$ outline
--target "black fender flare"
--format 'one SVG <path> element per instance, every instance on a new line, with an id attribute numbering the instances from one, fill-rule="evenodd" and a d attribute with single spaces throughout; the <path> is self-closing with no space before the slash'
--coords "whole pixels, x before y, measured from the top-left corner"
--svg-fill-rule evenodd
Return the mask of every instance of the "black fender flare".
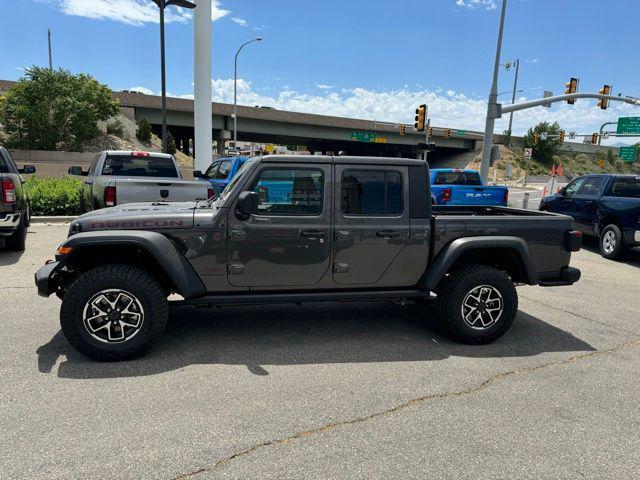
<path id="1" fill-rule="evenodd" d="M 73 250 L 68 254 L 72 257 L 73 253 L 85 247 L 114 246 L 134 246 L 144 249 L 155 259 L 166 274 L 175 284 L 180 294 L 185 298 L 192 298 L 204 295 L 206 291 L 204 284 L 184 255 L 179 252 L 171 240 L 161 233 L 148 231 L 126 230 L 117 230 L 115 231 L 102 231 L 79 233 L 68 238 L 60 247 L 69 247 Z M 65 263 L 65 257 L 57 259 Z"/>
<path id="2" fill-rule="evenodd" d="M 521 262 L 528 284 L 533 285 L 537 285 L 539 281 L 537 273 L 532 261 L 527 244 L 524 240 L 518 237 L 508 236 L 479 236 L 473 237 L 458 238 L 450 243 L 439 253 L 431 264 L 422 282 L 422 288 L 429 291 L 433 291 L 458 258 L 464 253 L 470 250 L 493 248 L 500 248 L 512 250 Z"/>

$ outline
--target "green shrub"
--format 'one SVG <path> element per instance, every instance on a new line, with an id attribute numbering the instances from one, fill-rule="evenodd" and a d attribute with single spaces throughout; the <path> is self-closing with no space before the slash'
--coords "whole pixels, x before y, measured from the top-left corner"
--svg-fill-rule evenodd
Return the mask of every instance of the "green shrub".
<path id="1" fill-rule="evenodd" d="M 175 140 L 173 136 L 170 131 L 167 131 L 167 151 L 166 153 L 173 155 L 176 153 L 177 149 Z"/>
<path id="2" fill-rule="evenodd" d="M 78 215 L 82 213 L 80 209 L 80 196 L 81 180 L 72 177 L 54 178 L 49 177 L 45 178 L 39 178 L 34 176 L 27 179 L 25 186 L 29 199 L 32 215 L 37 216 L 68 215 Z"/>
<path id="3" fill-rule="evenodd" d="M 138 127 L 136 131 L 136 138 L 143 142 L 149 142 L 151 139 L 151 129 L 150 125 L 146 119 L 142 118 L 138 123 Z"/>
<path id="4" fill-rule="evenodd" d="M 114 135 L 120 138 L 124 138 L 124 126 L 120 120 L 116 119 L 106 124 L 106 132 L 109 134 Z"/>

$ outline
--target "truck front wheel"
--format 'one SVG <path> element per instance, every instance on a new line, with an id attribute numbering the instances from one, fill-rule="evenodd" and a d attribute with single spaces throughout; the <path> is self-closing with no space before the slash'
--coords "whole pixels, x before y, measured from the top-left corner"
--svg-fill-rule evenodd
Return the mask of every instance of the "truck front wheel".
<path id="1" fill-rule="evenodd" d="M 109 361 L 129 359 L 139 355 L 149 348 L 164 331 L 168 317 L 168 303 L 166 295 L 160 285 L 145 271 L 131 266 L 114 264 L 99 266 L 82 274 L 70 286 L 63 299 L 60 315 L 60 320 L 63 333 L 71 345 L 82 354 L 95 359 Z"/>
<path id="2" fill-rule="evenodd" d="M 471 265 L 460 268 L 448 276 L 437 289 L 436 312 L 454 339 L 466 344 L 484 344 L 492 342 L 502 336 L 514 322 L 518 307 L 518 296 L 512 281 L 505 272 L 492 267 L 481 265 Z"/>

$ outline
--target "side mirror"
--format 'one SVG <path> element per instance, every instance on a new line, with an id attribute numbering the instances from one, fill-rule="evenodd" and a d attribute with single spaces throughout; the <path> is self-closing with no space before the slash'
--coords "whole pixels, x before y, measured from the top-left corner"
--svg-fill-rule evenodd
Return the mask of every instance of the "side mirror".
<path id="1" fill-rule="evenodd" d="M 18 170 L 20 174 L 32 174 L 36 173 L 36 167 L 32 165 L 24 165 L 23 168 Z"/>
<path id="2" fill-rule="evenodd" d="M 68 170 L 68 174 L 73 175 L 82 176 L 86 176 L 87 174 L 88 173 L 83 171 L 82 167 L 78 166 L 70 166 Z"/>
<path id="3" fill-rule="evenodd" d="M 558 193 L 563 196 L 566 194 L 566 187 L 563 187 L 558 190 Z"/>
<path id="4" fill-rule="evenodd" d="M 255 214 L 258 210 L 259 198 L 258 193 L 251 191 L 245 191 L 239 194 L 236 210 L 236 215 L 239 219 L 243 220 L 247 220 L 251 214 Z"/>
<path id="5" fill-rule="evenodd" d="M 194 178 L 198 178 L 203 179 L 207 177 L 199 170 L 195 170 L 194 172 L 193 170 L 193 176 Z"/>

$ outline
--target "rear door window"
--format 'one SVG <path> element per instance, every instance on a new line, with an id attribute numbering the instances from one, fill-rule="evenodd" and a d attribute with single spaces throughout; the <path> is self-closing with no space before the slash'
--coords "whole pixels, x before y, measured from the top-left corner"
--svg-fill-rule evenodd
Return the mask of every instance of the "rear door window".
<path id="1" fill-rule="evenodd" d="M 374 216 L 391 215 L 400 215 L 403 211 L 403 190 L 401 173 L 396 171 L 366 170 L 344 170 L 342 178 L 342 212 L 346 215 L 370 215 Z"/>
<path id="2" fill-rule="evenodd" d="M 609 196 L 622 197 L 640 198 L 640 175 L 635 177 L 627 177 L 623 178 L 619 177 L 613 179 Z"/>
<path id="3" fill-rule="evenodd" d="M 155 177 L 178 178 L 178 172 L 172 159 L 167 157 L 145 156 L 119 155 L 110 155 L 105 159 L 104 166 L 102 170 L 102 175 L 136 177 Z"/>

